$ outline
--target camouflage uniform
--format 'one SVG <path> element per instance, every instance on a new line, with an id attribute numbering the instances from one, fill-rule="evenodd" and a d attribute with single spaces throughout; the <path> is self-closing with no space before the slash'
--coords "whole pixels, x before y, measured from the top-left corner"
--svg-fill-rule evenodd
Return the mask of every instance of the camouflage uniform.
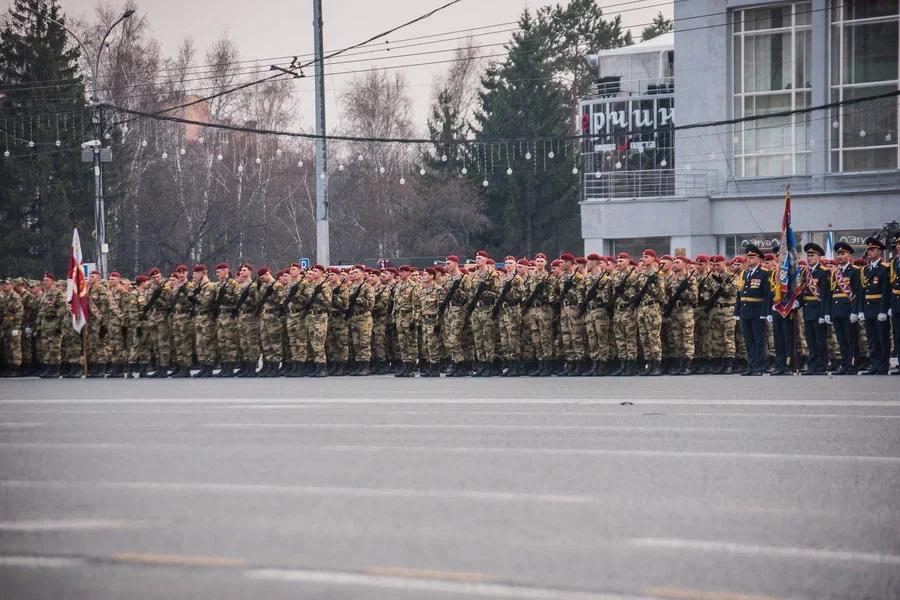
<path id="1" fill-rule="evenodd" d="M 22 334 L 24 314 L 24 303 L 22 298 L 14 289 L 8 293 L 4 293 L 3 298 L 0 302 L 0 315 L 2 315 L 2 322 L 0 322 L 0 334 L 3 340 L 3 354 L 7 364 L 17 370 L 22 366 Z"/>
<path id="2" fill-rule="evenodd" d="M 259 331 L 262 348 L 263 361 L 273 368 L 278 366 L 283 356 L 282 333 L 282 327 L 280 315 L 280 308 L 283 297 L 284 286 L 279 281 L 273 281 L 269 283 L 259 283 L 259 290 L 261 306 L 256 307 L 259 312 Z"/>
<path id="3" fill-rule="evenodd" d="M 712 283 L 712 274 L 701 276 L 698 282 L 698 303 L 694 310 L 694 320 L 695 358 L 704 363 L 701 366 L 701 372 L 705 371 L 707 362 L 712 358 L 712 346 L 710 333 L 710 316 L 704 309 L 704 307 L 715 292 Z"/>
<path id="4" fill-rule="evenodd" d="M 416 328 L 417 314 L 420 305 L 418 285 L 409 277 L 407 280 L 398 282 L 393 288 L 393 319 L 397 334 L 401 362 L 414 366 L 417 359 L 417 332 Z"/>
<path id="5" fill-rule="evenodd" d="M 646 360 L 658 363 L 662 358 L 661 335 L 662 307 L 665 300 L 664 286 L 660 274 L 652 272 L 640 272 L 636 276 L 638 290 L 646 289 L 637 309 L 637 322 L 640 341 Z"/>
<path id="6" fill-rule="evenodd" d="M 453 290 L 453 295 L 447 302 L 441 325 L 442 341 L 453 363 L 458 364 L 468 360 L 464 352 L 463 339 L 466 327 L 465 320 L 465 307 L 471 291 L 471 278 L 464 273 L 458 273 L 455 277 L 449 276 L 445 277 L 441 284 L 444 298 Z"/>
<path id="7" fill-rule="evenodd" d="M 616 343 L 618 357 L 624 361 L 635 361 L 637 357 L 637 318 L 635 310 L 630 301 L 638 294 L 640 288 L 637 284 L 638 276 L 630 270 L 621 269 L 614 272 L 612 281 L 614 293 L 614 312 L 612 320 Z"/>
<path id="8" fill-rule="evenodd" d="M 308 354 L 308 339 L 305 321 L 304 307 L 309 298 L 311 287 L 307 281 L 301 279 L 292 283 L 288 289 L 284 307 L 287 320 L 286 324 L 291 360 L 298 364 L 306 363 L 309 359 Z"/>
<path id="9" fill-rule="evenodd" d="M 577 272 L 563 274 L 556 283 L 551 293 L 551 301 L 554 305 L 559 306 L 559 328 L 561 348 L 566 360 L 573 363 L 584 358 L 585 342 L 581 335 L 580 318 L 578 314 L 580 305 L 585 293 L 585 283 L 584 276 Z"/>
<path id="10" fill-rule="evenodd" d="M 524 298 L 525 288 L 523 279 L 516 273 L 509 277 L 503 278 L 501 282 L 501 294 L 508 285 L 508 290 L 503 303 L 499 308 L 499 314 L 497 322 L 500 335 L 500 347 L 505 361 L 516 362 L 522 360 L 521 328 L 522 324 L 522 311 L 521 304 Z"/>
<path id="11" fill-rule="evenodd" d="M 329 312 L 332 305 L 332 289 L 327 283 L 323 282 L 312 287 L 311 295 L 318 286 L 320 290 L 313 300 L 305 318 L 306 328 L 311 350 L 312 357 L 321 372 L 327 360 L 326 349 L 326 344 L 329 322 Z"/>
<path id="12" fill-rule="evenodd" d="M 228 278 L 215 284 L 216 290 L 216 339 L 220 360 L 230 365 L 237 362 L 239 350 L 239 331 L 237 325 L 237 318 L 233 313 L 236 306 L 241 289 L 237 281 L 233 277 Z"/>
<path id="13" fill-rule="evenodd" d="M 671 357 L 686 361 L 693 360 L 695 346 L 694 329 L 694 313 L 698 295 L 698 282 L 689 272 L 671 273 L 665 280 L 665 294 L 670 311 L 666 324 L 670 342 Z M 729 316 L 729 323 L 733 322 Z M 685 364 L 682 368 L 689 366 Z"/>
<path id="14" fill-rule="evenodd" d="M 432 368 L 431 372 L 434 372 L 434 366 L 440 361 L 441 335 L 441 325 L 438 315 L 440 305 L 445 296 L 445 292 L 441 285 L 435 283 L 428 286 L 421 287 L 419 298 L 420 303 L 419 312 L 422 326 L 423 344 L 423 358 Z"/>
<path id="15" fill-rule="evenodd" d="M 239 295 L 232 313 L 237 312 L 237 318 L 238 340 L 240 348 L 240 359 L 244 363 L 242 374 L 246 375 L 255 370 L 260 356 L 260 332 L 258 319 L 255 313 L 258 303 L 258 283 L 249 280 L 239 286 Z"/>
<path id="16" fill-rule="evenodd" d="M 26 290 L 23 295 L 23 303 L 24 309 L 22 330 L 23 334 L 22 339 L 22 365 L 33 368 L 37 366 L 38 359 L 36 349 L 37 344 L 35 336 L 37 315 L 40 302 L 40 296 Z"/>
<path id="17" fill-rule="evenodd" d="M 388 318 L 388 306 L 390 298 L 388 287 L 380 283 L 374 288 L 374 300 L 372 312 L 373 321 L 372 334 L 371 354 L 374 361 L 379 362 L 387 360 L 386 335 L 386 329 Z"/>
<path id="18" fill-rule="evenodd" d="M 350 310 L 349 327 L 354 358 L 358 363 L 369 363 L 372 358 L 371 352 L 372 344 L 371 344 L 373 324 L 372 310 L 375 305 L 375 290 L 367 283 L 363 281 L 351 285 L 349 292 L 351 300 L 355 297 L 352 310 Z"/>
<path id="19" fill-rule="evenodd" d="M 108 299 L 105 286 L 100 282 L 89 287 L 87 294 L 88 298 L 89 314 L 86 328 L 87 344 L 87 357 L 90 368 L 94 371 L 94 375 L 98 374 L 96 370 L 102 368 L 108 360 L 106 342 L 109 332 L 107 316 L 109 312 Z M 64 351 L 70 345 L 70 341 L 64 341 Z"/>
<path id="20" fill-rule="evenodd" d="M 189 369 L 193 362 L 194 325 L 192 317 L 192 301 L 196 300 L 195 295 L 195 283 L 188 281 L 181 285 L 178 289 L 173 291 L 172 301 L 174 301 L 174 308 L 170 317 L 171 330 L 174 337 L 174 344 L 175 358 L 178 365 L 184 369 Z"/>
<path id="21" fill-rule="evenodd" d="M 709 277 L 713 296 L 721 288 L 721 292 L 709 311 L 708 316 L 710 347 L 710 352 L 713 358 L 722 359 L 734 359 L 736 355 L 735 334 L 735 324 L 733 317 L 737 293 L 737 284 L 739 277 L 731 277 L 730 275 L 714 274 Z"/>
<path id="22" fill-rule="evenodd" d="M 195 300 L 193 308 L 195 336 L 195 345 L 198 362 L 201 366 L 210 370 L 215 365 L 217 357 L 217 335 L 214 311 L 217 294 L 217 287 L 206 279 L 196 284 L 195 293 Z"/>
<path id="23" fill-rule="evenodd" d="M 172 363 L 173 353 L 171 325 L 167 310 L 174 292 L 167 281 L 163 281 L 148 288 L 147 297 L 148 304 L 155 294 L 156 299 L 148 312 L 148 325 L 152 348 L 160 373 L 164 374 Z M 156 294 L 158 288 L 160 294 Z"/>
<path id="24" fill-rule="evenodd" d="M 495 330 L 495 325 L 491 315 L 493 304 L 499 293 L 499 277 L 496 272 L 485 269 L 479 269 L 471 275 L 472 295 L 470 302 L 474 300 L 478 288 L 484 284 L 484 290 L 477 302 L 471 314 L 470 321 L 474 339 L 476 360 L 487 365 L 492 364 L 496 357 L 494 340 Z"/>
<path id="25" fill-rule="evenodd" d="M 349 304 L 349 291 L 346 285 L 341 284 L 331 290 L 331 302 L 326 340 L 326 353 L 328 361 L 342 365 L 346 365 L 349 361 L 349 330 L 345 314 L 347 308 Z"/>
<path id="26" fill-rule="evenodd" d="M 531 304 L 526 308 L 523 304 L 523 315 L 524 325 L 535 349 L 536 358 L 540 361 L 551 361 L 554 357 L 552 329 L 552 313 L 549 303 L 552 284 L 552 280 L 549 274 L 545 272 L 539 272 L 529 277 L 525 283 L 525 294 L 526 302 L 531 299 Z"/>
<path id="27" fill-rule="evenodd" d="M 126 294 L 121 287 L 114 290 L 110 289 L 107 296 L 106 341 L 107 359 L 113 366 L 113 374 L 117 375 L 121 374 L 122 366 L 126 359 L 125 350 L 125 329 L 126 325 L 125 300 Z"/>
<path id="28" fill-rule="evenodd" d="M 602 272 L 588 275 L 585 282 L 586 295 L 593 286 L 597 284 L 597 291 L 592 299 L 586 304 L 585 322 L 586 326 L 590 359 L 596 362 L 608 362 L 613 356 L 611 349 L 611 327 L 609 310 L 612 300 L 612 285 L 610 277 L 607 273 Z"/>
<path id="29" fill-rule="evenodd" d="M 61 363 L 61 357 L 63 333 L 64 328 L 75 330 L 71 327 L 71 318 L 65 295 L 63 291 L 54 286 L 49 292 L 45 290 L 41 297 L 38 313 L 37 326 L 41 342 L 41 348 L 43 355 L 43 363 L 58 368 Z"/>
<path id="30" fill-rule="evenodd" d="M 125 302 L 127 319 L 133 332 L 129 349 L 128 362 L 131 366 L 137 364 L 142 366 L 147 365 L 150 361 L 152 349 L 152 339 L 149 321 L 141 318 L 149 298 L 149 290 L 134 289 L 128 296 Z"/>

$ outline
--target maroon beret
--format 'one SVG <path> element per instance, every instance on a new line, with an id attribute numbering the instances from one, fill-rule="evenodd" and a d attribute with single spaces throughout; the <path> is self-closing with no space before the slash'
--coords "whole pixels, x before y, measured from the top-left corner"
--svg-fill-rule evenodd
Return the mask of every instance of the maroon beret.
<path id="1" fill-rule="evenodd" d="M 551 263 L 551 266 L 562 266 L 562 260 L 558 259 L 554 259 Z"/>
<path id="2" fill-rule="evenodd" d="M 403 266 L 399 267 L 399 272 L 410 272 L 412 269 L 412 267 L 408 265 L 401 265 Z"/>
<path id="3" fill-rule="evenodd" d="M 218 263 L 215 268 L 217 269 L 215 270 L 220 270 L 222 269 L 229 270 L 230 268 L 228 264 L 223 262 L 222 263 Z"/>
<path id="4" fill-rule="evenodd" d="M 207 269 L 206 265 L 202 264 L 195 264 L 193 268 L 193 272 L 205 272 L 208 270 Z"/>
<path id="5" fill-rule="evenodd" d="M 578 264 L 583 264 L 581 265 L 587 264 L 587 259 L 584 257 L 578 256 L 580 257 L 577 257 L 575 262 Z"/>
<path id="6" fill-rule="evenodd" d="M 605 260 L 601 256 L 595 253 L 592 253 L 587 256 L 587 260 L 594 261 L 598 261 Z"/>
<path id="7" fill-rule="evenodd" d="M 108 277 L 111 278 L 121 278 L 121 274 L 117 271 L 114 271 L 110 273 Z"/>
<path id="8" fill-rule="evenodd" d="M 722 255 L 715 255 L 710 258 L 710 262 L 715 263 L 722 263 L 726 260 L 724 256 Z"/>
<path id="9" fill-rule="evenodd" d="M 176 267 L 175 272 L 185 272 L 189 271 L 189 269 L 186 265 L 182 264 L 181 264 Z"/>
<path id="10" fill-rule="evenodd" d="M 317 270 L 323 273 L 327 272 L 326 271 L 326 268 L 322 265 L 317 263 L 310 269 L 313 270 Z"/>
<path id="11" fill-rule="evenodd" d="M 160 275 L 160 269 L 157 267 L 152 267 L 148 272 L 148 277 L 152 277 L 156 275 Z"/>
<path id="12" fill-rule="evenodd" d="M 534 260 L 541 259 L 547 260 L 547 255 L 542 252 L 540 252 L 535 255 Z"/>
<path id="13" fill-rule="evenodd" d="M 565 252 L 560 256 L 560 260 L 570 262 L 575 262 L 575 256 L 569 252 Z"/>
<path id="14" fill-rule="evenodd" d="M 652 249 L 646 249 L 642 252 L 642 256 L 650 256 L 654 258 L 657 258 L 657 253 Z"/>
<path id="15" fill-rule="evenodd" d="M 143 275 L 137 275 L 135 279 L 135 283 L 139 285 L 140 284 L 147 282 L 149 279 L 147 276 Z"/>
<path id="16" fill-rule="evenodd" d="M 269 268 L 264 266 L 265 267 L 260 267 L 257 272 L 257 276 L 260 276 L 271 273 Z"/>
<path id="17" fill-rule="evenodd" d="M 620 252 L 617 256 L 617 260 L 622 259 L 629 260 L 630 262 L 631 258 L 628 253 L 624 252 Z"/>
<path id="18" fill-rule="evenodd" d="M 709 257 L 704 254 L 700 254 L 695 258 L 695 262 L 700 263 L 708 263 L 709 261 Z"/>
<path id="19" fill-rule="evenodd" d="M 54 274 L 50 272 L 46 272 L 43 278 L 48 279 L 52 279 L 50 280 L 56 281 L 56 278 Z"/>
<path id="20" fill-rule="evenodd" d="M 490 258 L 489 254 L 487 252 L 483 250 L 479 250 L 475 255 L 477 257 L 481 257 Z"/>

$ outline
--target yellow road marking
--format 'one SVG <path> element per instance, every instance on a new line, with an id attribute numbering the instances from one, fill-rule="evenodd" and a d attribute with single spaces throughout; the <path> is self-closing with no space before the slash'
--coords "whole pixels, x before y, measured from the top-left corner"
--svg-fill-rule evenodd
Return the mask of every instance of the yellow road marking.
<path id="1" fill-rule="evenodd" d="M 249 566 L 245 560 L 224 557 L 204 556 L 158 554 L 131 553 L 118 553 L 110 556 L 111 560 L 116 562 L 163 566 L 221 567 L 239 568 Z"/>
<path id="2" fill-rule="evenodd" d="M 772 596 L 752 595 L 728 592 L 697 590 L 681 588 L 667 587 L 653 587 L 645 589 L 643 593 L 647 595 L 676 600 L 783 600 Z"/>
<path id="3" fill-rule="evenodd" d="M 370 575 L 416 579 L 424 579 L 459 582 L 483 582 L 492 581 L 492 577 L 483 573 L 471 572 L 448 571 L 425 569 L 417 569 L 401 567 L 393 567 L 374 566 L 362 568 L 362 573 Z"/>

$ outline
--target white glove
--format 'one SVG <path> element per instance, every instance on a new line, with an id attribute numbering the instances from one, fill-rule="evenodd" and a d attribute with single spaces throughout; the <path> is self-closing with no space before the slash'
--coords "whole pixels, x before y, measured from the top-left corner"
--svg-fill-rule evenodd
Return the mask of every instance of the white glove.
<path id="1" fill-rule="evenodd" d="M 773 323 L 773 317 L 772 315 L 768 315 L 760 318 L 764 318 L 767 322 L 768 323 Z"/>
<path id="2" fill-rule="evenodd" d="M 832 324 L 832 320 L 830 315 L 826 315 L 824 318 L 824 322 L 830 325 Z"/>
<path id="3" fill-rule="evenodd" d="M 733 315 L 733 319 L 736 321 L 739 321 L 740 320 L 740 316 L 735 315 L 734 317 Z"/>
<path id="4" fill-rule="evenodd" d="M 892 309 L 889 309 L 887 314 L 888 314 L 889 317 L 892 317 L 893 316 Z"/>
<path id="5" fill-rule="evenodd" d="M 11 337 L 18 337 L 20 333 L 18 329 L 14 329 L 10 331 Z"/>
<path id="6" fill-rule="evenodd" d="M 818 323 L 820 324 L 824 324 L 826 323 L 826 319 L 824 318 L 818 318 Z"/>
<path id="7" fill-rule="evenodd" d="M 888 317 L 889 316 L 885 313 L 878 313 L 877 318 L 878 321 L 881 322 L 887 321 Z"/>
<path id="8" fill-rule="evenodd" d="M 24 331 L 25 335 L 29 337 L 32 335 L 33 331 L 31 328 L 32 327 L 26 327 Z"/>
<path id="9" fill-rule="evenodd" d="M 861 313 L 858 313 L 858 319 L 860 322 L 865 321 L 865 315 L 863 312 L 859 312 Z"/>
<path id="10" fill-rule="evenodd" d="M 853 324 L 857 323 L 859 320 L 859 318 L 857 314 L 856 313 L 852 313 L 850 316 L 850 322 Z"/>
<path id="11" fill-rule="evenodd" d="M 793 302 L 792 309 L 796 309 L 800 307 L 800 304 L 798 300 L 796 300 Z"/>

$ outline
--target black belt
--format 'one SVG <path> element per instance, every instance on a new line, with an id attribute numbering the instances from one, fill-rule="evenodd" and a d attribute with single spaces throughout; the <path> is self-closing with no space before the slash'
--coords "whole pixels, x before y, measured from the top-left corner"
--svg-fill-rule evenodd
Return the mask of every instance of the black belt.
<path id="1" fill-rule="evenodd" d="M 452 306 L 461 307 L 465 306 L 465 302 L 460 300 L 451 300 L 450 303 Z"/>
<path id="2" fill-rule="evenodd" d="M 715 305 L 719 308 L 734 308 L 735 305 L 732 303 L 718 303 Z"/>
<path id="3" fill-rule="evenodd" d="M 493 301 L 480 300 L 476 303 L 476 307 L 482 308 L 491 307 L 493 306 Z"/>

